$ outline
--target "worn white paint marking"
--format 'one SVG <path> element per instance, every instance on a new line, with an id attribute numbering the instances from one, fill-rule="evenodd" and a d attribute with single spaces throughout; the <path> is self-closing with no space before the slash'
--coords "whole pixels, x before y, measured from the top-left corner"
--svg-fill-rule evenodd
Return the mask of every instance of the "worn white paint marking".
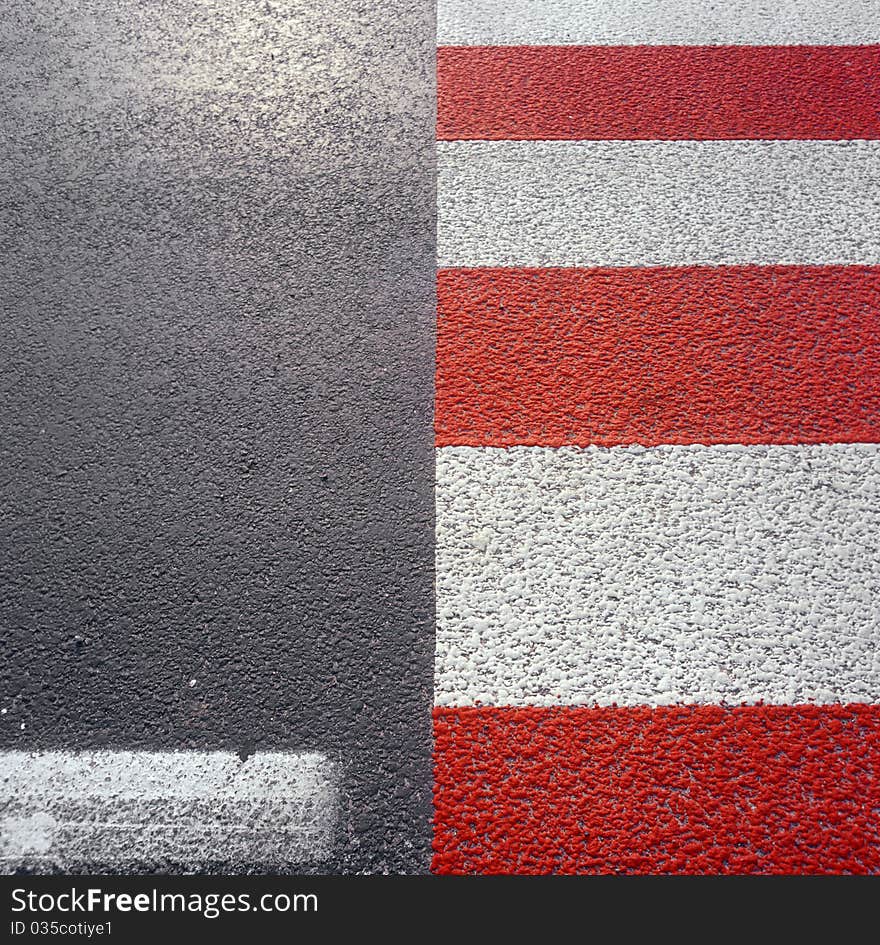
<path id="1" fill-rule="evenodd" d="M 440 266 L 558 266 L 732 264 L 880 264 L 880 141 L 538 141 L 459 141 L 438 143 L 438 254 Z"/>
<path id="2" fill-rule="evenodd" d="M 562 449 L 448 447 L 437 450 L 437 612 L 436 701 L 438 705 L 609 704 L 880 702 L 880 445 L 687 446 Z"/>
<path id="3" fill-rule="evenodd" d="M 438 0 L 437 31 L 439 45 L 629 45 L 652 44 L 683 45 L 785 45 L 872 44 L 880 42 L 880 3 L 874 0 L 790 0 L 721 0 L 712 3 L 705 0 Z"/>
<path id="4" fill-rule="evenodd" d="M 329 854 L 336 817 L 337 792 L 335 767 L 322 755 L 311 753 L 258 753 L 243 760 L 229 752 L 50 751 L 46 752 L 0 752 L 0 862 L 6 869 L 18 867 L 151 864 L 260 863 L 287 865 L 321 860 Z"/>

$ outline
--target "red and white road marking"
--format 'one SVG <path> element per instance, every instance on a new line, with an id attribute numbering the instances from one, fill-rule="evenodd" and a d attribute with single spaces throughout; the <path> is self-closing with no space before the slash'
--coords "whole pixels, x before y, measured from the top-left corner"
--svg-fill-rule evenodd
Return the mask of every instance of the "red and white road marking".
<path id="1" fill-rule="evenodd" d="M 880 7 L 868 2 L 744 3 L 441 0 L 438 21 L 438 143 L 437 590 L 435 869 L 442 872 L 878 872 L 880 722 L 880 276 Z"/>

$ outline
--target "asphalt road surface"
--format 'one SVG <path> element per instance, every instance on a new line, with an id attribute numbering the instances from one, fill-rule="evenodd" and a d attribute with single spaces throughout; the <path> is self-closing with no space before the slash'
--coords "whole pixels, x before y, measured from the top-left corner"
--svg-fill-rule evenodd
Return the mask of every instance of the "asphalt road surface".
<path id="1" fill-rule="evenodd" d="M 167 809 L 192 819 L 229 764 L 252 764 L 243 802 L 267 789 L 279 753 L 297 759 L 290 778 L 318 761 L 332 783 L 333 818 L 319 858 L 239 842 L 199 869 L 424 872 L 429 856 L 433 587 L 434 30 L 433 5 L 425 0 L 289 0 L 242 4 L 213 0 L 145 4 L 132 0 L 7 0 L 0 11 L 2 197 L 0 201 L 0 382 L 2 386 L 0 624 L 8 639 L 2 665 L 0 735 L 5 751 L 51 753 L 39 763 L 74 780 L 66 753 L 112 768 L 121 790 L 160 767 L 189 786 Z M 66 866 L 121 871 L 192 868 L 186 853 L 161 855 L 133 832 L 107 846 L 105 859 L 75 844 Z M 184 770 L 164 752 L 195 750 Z M 132 753 L 121 770 L 104 750 Z M 131 818 L 157 816 L 148 804 Z"/>

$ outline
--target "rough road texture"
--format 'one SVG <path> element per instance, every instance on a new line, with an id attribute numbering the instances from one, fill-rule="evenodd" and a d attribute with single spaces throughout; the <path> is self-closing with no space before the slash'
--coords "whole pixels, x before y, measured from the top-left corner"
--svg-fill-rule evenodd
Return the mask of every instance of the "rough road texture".
<path id="1" fill-rule="evenodd" d="M 438 50 L 438 139 L 677 139 L 827 139 L 880 137 L 880 46 L 851 46 L 842 57 L 838 47 L 808 46 L 670 46 L 491 47 L 446 47 Z M 845 110 L 839 107 L 857 88 L 858 94 Z"/>
<path id="2" fill-rule="evenodd" d="M 432 381 L 434 225 L 432 4 L 425 2 L 183 2 L 9 0 L 0 10 L 0 47 L 6 87 L 0 105 L 3 193 L 0 203 L 0 382 L 3 398 L 0 625 L 7 637 L 2 671 L 0 737 L 5 748 L 69 748 L 300 750 L 324 752 L 342 773 L 341 819 L 329 870 L 425 870 L 429 843 L 432 622 Z"/>
<path id="3" fill-rule="evenodd" d="M 438 254 L 441 267 L 505 266 L 509 267 L 823 264 L 880 265 L 880 234 L 873 221 L 880 216 L 880 141 L 750 141 L 569 141 L 475 141 L 438 142 Z"/>
<path id="4" fill-rule="evenodd" d="M 880 800 L 876 771 L 880 761 L 880 706 L 803 706 L 679 706 L 658 708 L 497 708 L 436 710 L 437 768 L 436 870 L 446 873 L 801 873 L 880 872 L 876 811 Z"/>
<path id="5" fill-rule="evenodd" d="M 435 418 L 438 445 L 608 445 L 637 442 L 641 444 L 874 442 L 880 439 L 880 266 L 785 266 L 679 267 L 500 269 L 489 268 L 442 270 L 438 279 L 438 361 Z"/>
<path id="6" fill-rule="evenodd" d="M 437 462 L 437 704 L 494 705 L 729 703 L 880 702 L 880 659 L 877 652 L 877 600 L 880 595 L 880 448 L 875 444 L 833 444 L 818 446 L 678 446 L 605 448 L 443 448 Z"/>
<path id="7" fill-rule="evenodd" d="M 880 6 L 867 0 L 718 3 L 714 0 L 438 0 L 438 98 L 437 655 L 435 673 L 435 870 L 447 873 L 880 873 L 877 774 L 880 751 L 880 547 L 876 539 L 880 501 L 880 245 L 876 221 L 880 216 Z"/>
<path id="8" fill-rule="evenodd" d="M 0 864 L 7 869 L 61 869 L 73 873 L 101 861 L 121 871 L 131 867 L 132 851 L 159 870 L 182 868 L 198 873 L 208 863 L 229 868 L 259 860 L 274 872 L 287 870 L 292 862 L 322 862 L 333 856 L 338 801 L 334 766 L 318 753 L 258 752 L 243 760 L 234 752 L 134 752 L 116 749 L 111 751 L 5 752 L 0 757 L 4 772 L 0 784 Z"/>
<path id="9" fill-rule="evenodd" d="M 606 0 L 438 0 L 437 37 L 441 45 L 679 45 L 725 45 L 874 44 L 880 31 L 880 7 L 872 0 L 781 0 L 771 6 L 764 0 L 739 0 L 735 3 L 721 3 L 714 0 L 616 0 L 611 4 Z"/>

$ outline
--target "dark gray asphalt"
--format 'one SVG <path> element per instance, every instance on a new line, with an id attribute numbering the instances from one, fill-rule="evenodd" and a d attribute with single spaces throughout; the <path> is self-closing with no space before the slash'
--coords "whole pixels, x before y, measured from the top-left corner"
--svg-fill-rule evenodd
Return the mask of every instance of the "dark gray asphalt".
<path id="1" fill-rule="evenodd" d="M 305 748 L 327 752 L 344 770 L 344 809 L 332 871 L 424 871 L 428 868 L 433 634 L 433 554 L 434 38 L 431 0 L 290 0 L 260 3 L 116 0 L 5 0 L 0 11 L 0 131 L 0 387 L 1 391 L 0 627 L 6 640 L 0 687 L 0 737 L 5 748 Z"/>

